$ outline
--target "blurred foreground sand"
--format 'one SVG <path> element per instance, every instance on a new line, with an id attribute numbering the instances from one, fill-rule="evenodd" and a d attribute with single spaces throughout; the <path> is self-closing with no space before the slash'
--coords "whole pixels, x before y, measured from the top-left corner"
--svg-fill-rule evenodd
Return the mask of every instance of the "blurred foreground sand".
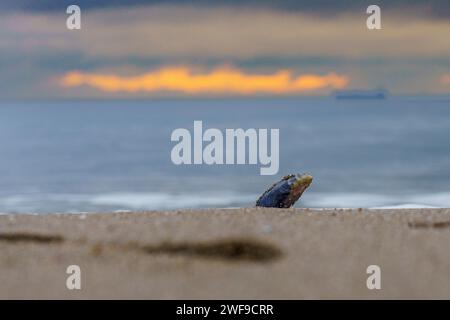
<path id="1" fill-rule="evenodd" d="M 324 298 L 450 298 L 450 209 L 351 210 L 266 209 L 250 208 L 246 209 L 217 209 L 194 211 L 119 213 L 76 215 L 0 215 L 0 298 L 71 298 L 206 299 L 283 299 Z M 82 268 L 82 290 L 70 290 L 66 289 L 66 266 L 75 264 Z M 366 286 L 366 267 L 373 264 L 381 267 L 381 290 L 368 290 Z"/>

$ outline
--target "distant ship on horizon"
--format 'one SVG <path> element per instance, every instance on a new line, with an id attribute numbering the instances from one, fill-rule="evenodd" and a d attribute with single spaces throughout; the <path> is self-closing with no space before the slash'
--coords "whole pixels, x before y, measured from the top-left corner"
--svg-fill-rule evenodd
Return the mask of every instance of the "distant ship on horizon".
<path id="1" fill-rule="evenodd" d="M 386 99 L 388 94 L 387 90 L 383 89 L 374 89 L 372 90 L 342 90 L 334 92 L 334 97 L 337 99 Z"/>

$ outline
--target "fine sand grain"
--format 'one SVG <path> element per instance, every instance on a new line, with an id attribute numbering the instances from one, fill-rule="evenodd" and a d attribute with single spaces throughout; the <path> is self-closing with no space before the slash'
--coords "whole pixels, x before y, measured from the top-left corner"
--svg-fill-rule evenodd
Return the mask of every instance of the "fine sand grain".
<path id="1" fill-rule="evenodd" d="M 0 215 L 0 298 L 65 298 L 212 299 L 258 299 L 349 298 L 375 299 L 382 298 L 450 298 L 450 209 L 354 210 L 328 210 L 247 208 L 249 209 L 216 209 L 196 211 L 149 212 L 64 215 Z M 81 268 L 82 290 L 67 290 L 66 285 L 66 267 L 77 264 Z M 381 269 L 381 290 L 368 290 L 366 286 L 368 265 L 378 265 Z"/>

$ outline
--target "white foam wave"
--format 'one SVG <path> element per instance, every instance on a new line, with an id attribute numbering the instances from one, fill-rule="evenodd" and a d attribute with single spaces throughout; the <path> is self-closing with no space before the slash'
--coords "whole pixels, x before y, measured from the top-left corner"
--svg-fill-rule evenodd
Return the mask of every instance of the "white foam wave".
<path id="1" fill-rule="evenodd" d="M 235 203 L 244 203 L 254 200 L 254 195 L 242 195 L 229 193 L 221 194 L 207 194 L 201 195 L 195 194 L 179 194 L 181 195 L 162 193 L 110 193 L 112 194 L 107 194 L 95 196 L 90 200 L 91 203 L 97 205 L 120 206 L 136 209 L 166 209 L 191 208 L 209 206 L 226 206 Z"/>
<path id="2" fill-rule="evenodd" d="M 450 207 L 450 192 L 445 193 L 425 194 L 393 195 L 374 194 L 362 193 L 321 193 L 309 194 L 302 199 L 303 205 L 308 207 L 323 208 L 353 208 L 357 207 L 368 208 L 381 208 L 385 209 L 402 208 L 446 208 Z"/>
<path id="3" fill-rule="evenodd" d="M 386 206 L 374 207 L 371 209 L 413 209 L 430 208 L 438 208 L 440 207 L 426 205 L 420 204 L 398 204 L 400 205 Z"/>
<path id="4" fill-rule="evenodd" d="M 101 211 L 105 210 L 119 212 L 126 212 L 132 210 L 154 210 L 211 207 L 243 206 L 254 203 L 255 195 L 232 193 L 227 192 L 223 193 L 180 194 L 170 193 L 134 192 L 136 193 L 124 192 L 115 192 L 117 193 L 95 194 L 90 195 L 82 194 L 46 194 L 18 195 L 0 198 L 0 210 L 3 212 L 22 212 L 22 213 L 45 212 L 84 213 L 88 211 Z"/>
<path id="5" fill-rule="evenodd" d="M 25 213 L 40 212 L 81 213 L 104 211 L 127 212 L 134 210 L 154 210 L 187 209 L 214 207 L 246 207 L 253 206 L 258 195 L 229 192 L 218 192 L 186 193 L 181 194 L 157 192 L 117 192 L 102 194 L 45 194 L 19 195 L 0 198 L 0 212 L 6 213 L 17 212 Z M 360 193 L 319 193 L 307 192 L 296 207 L 323 208 L 365 208 L 388 209 L 417 208 L 437 208 L 450 207 L 450 193 L 443 193 L 411 195 L 391 195 Z"/>

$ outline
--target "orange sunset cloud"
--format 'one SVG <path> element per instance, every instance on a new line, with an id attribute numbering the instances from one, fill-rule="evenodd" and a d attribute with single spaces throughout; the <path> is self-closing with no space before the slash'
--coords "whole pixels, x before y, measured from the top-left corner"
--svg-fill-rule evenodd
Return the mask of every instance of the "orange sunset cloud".
<path id="1" fill-rule="evenodd" d="M 60 81 L 60 85 L 64 87 L 76 87 L 84 85 L 108 92 L 153 92 L 166 91 L 179 92 L 187 94 L 252 94 L 257 93 L 282 94 L 317 90 L 326 88 L 337 89 L 345 88 L 348 83 L 348 77 L 332 73 L 324 75 L 305 74 L 294 77 L 290 70 L 279 70 L 271 74 L 249 74 L 237 69 L 224 67 L 215 69 L 208 73 L 199 74 L 192 72 L 188 67 L 167 67 L 137 76 L 127 77 L 122 76 L 91 73 L 86 73 L 75 71 L 65 74 Z"/>
<path id="2" fill-rule="evenodd" d="M 446 85 L 450 85 L 450 74 L 445 74 L 441 76 L 441 80 L 440 78 L 442 84 Z"/>

